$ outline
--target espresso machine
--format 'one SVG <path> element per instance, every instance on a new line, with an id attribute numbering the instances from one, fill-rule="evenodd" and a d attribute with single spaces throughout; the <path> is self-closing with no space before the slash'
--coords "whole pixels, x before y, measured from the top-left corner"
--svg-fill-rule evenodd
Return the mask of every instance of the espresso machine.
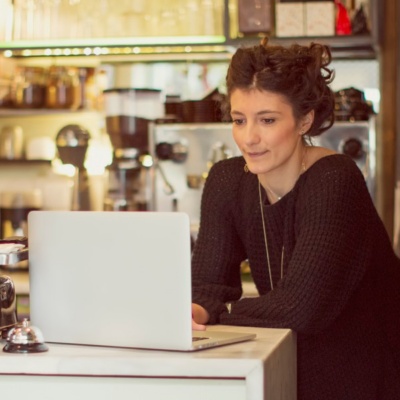
<path id="1" fill-rule="evenodd" d="M 1 338 L 5 337 L 10 329 L 16 325 L 18 321 L 17 317 L 16 294 L 15 286 L 10 276 L 5 275 L 0 271 L 0 328 Z M 19 237 L 15 236 L 7 239 L 0 239 L 0 269 L 7 269 L 11 266 L 19 265 L 20 263 L 28 260 L 28 241 L 26 237 Z"/>
<path id="2" fill-rule="evenodd" d="M 16 295 L 15 286 L 11 278 L 5 274 L 0 277 L 0 325 L 1 339 L 6 334 L 9 329 L 17 324 L 16 299 Z"/>
<path id="3" fill-rule="evenodd" d="M 113 157 L 112 162 L 106 169 L 106 175 L 104 205 L 104 211 L 147 211 L 151 195 L 149 191 L 151 186 L 149 168 L 152 164 L 152 159 L 149 154 L 148 131 L 150 122 L 162 117 L 164 113 L 164 104 L 161 91 L 154 89 L 124 88 L 117 88 L 104 90 L 104 99 L 106 127 L 113 149 Z"/>

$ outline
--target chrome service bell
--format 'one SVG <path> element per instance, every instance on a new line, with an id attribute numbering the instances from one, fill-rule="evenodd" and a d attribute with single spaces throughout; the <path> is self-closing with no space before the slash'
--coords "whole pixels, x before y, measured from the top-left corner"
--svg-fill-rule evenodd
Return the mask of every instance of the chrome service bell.
<path id="1" fill-rule="evenodd" d="M 6 345 L 4 346 L 3 351 L 11 353 L 35 353 L 44 352 L 48 350 L 48 346 L 44 342 L 43 336 L 41 331 L 37 327 L 31 326 L 29 320 L 25 318 L 22 322 L 17 324 L 9 331 Z"/>

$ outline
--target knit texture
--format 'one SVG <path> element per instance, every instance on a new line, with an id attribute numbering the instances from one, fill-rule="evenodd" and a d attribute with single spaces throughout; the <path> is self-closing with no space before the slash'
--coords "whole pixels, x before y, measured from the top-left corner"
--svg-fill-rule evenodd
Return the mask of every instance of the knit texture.
<path id="1" fill-rule="evenodd" d="M 201 225 L 192 258 L 193 302 L 202 305 L 210 314 L 210 323 L 275 328 L 289 328 L 297 332 L 298 354 L 298 398 L 310 400 L 390 400 L 400 399 L 400 311 L 400 261 L 394 254 L 390 240 L 373 204 L 362 173 L 352 159 L 344 155 L 337 154 L 322 158 L 300 176 L 294 188 L 277 203 L 270 205 L 267 198 L 263 193 L 263 206 L 274 290 L 271 290 L 264 239 L 257 176 L 244 171 L 244 161 L 241 156 L 215 163 L 209 174 L 204 189 L 201 207 Z M 245 259 L 249 260 L 252 276 L 260 296 L 253 298 L 242 298 L 240 264 Z M 281 280 L 281 254 L 283 244 L 285 249 L 284 256 L 284 276 Z M 233 301 L 232 310 L 228 313 L 224 303 Z"/>

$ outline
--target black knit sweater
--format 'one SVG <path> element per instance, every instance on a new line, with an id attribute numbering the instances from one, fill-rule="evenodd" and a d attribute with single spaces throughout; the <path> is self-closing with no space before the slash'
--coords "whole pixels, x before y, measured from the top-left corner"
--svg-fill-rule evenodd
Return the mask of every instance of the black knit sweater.
<path id="1" fill-rule="evenodd" d="M 298 398 L 310 400 L 379 400 L 400 399 L 400 311 L 400 262 L 393 252 L 390 240 L 374 206 L 360 170 L 349 157 L 337 154 L 322 158 L 300 176 L 294 188 L 277 203 L 270 205 L 263 190 L 263 204 L 274 290 L 271 290 L 264 239 L 257 176 L 243 170 L 244 162 L 242 156 L 216 163 L 211 170 L 204 189 L 201 208 L 201 224 L 192 259 L 193 277 L 193 302 L 202 305 L 210 314 L 210 323 L 276 328 L 289 328 L 297 332 L 298 352 Z M 240 264 L 245 259 L 249 260 L 252 275 L 260 297 L 240 299 L 242 295 Z M 284 245 L 284 274 L 281 280 L 281 254 Z M 232 310 L 228 313 L 225 303 L 233 301 Z"/>

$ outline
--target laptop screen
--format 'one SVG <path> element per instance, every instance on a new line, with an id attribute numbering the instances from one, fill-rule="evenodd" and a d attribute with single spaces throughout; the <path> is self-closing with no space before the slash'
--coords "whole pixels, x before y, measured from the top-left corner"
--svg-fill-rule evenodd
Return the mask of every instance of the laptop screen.
<path id="1" fill-rule="evenodd" d="M 44 338 L 48 342 L 170 349 L 185 349 L 191 342 L 191 314 L 190 223 L 187 214 L 176 212 L 102 212 L 80 211 L 32 211 L 28 218 L 30 297 L 30 310 L 31 322 L 43 332 Z"/>

